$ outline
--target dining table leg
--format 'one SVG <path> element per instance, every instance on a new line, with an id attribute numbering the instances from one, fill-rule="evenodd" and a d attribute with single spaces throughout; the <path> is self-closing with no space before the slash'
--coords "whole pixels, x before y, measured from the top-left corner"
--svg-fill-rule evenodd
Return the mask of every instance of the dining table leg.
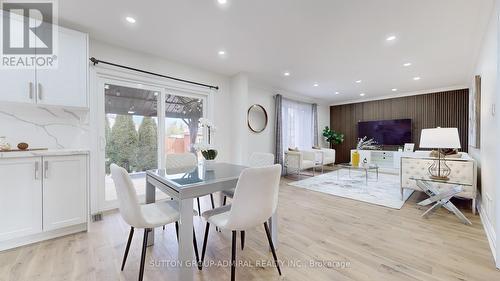
<path id="1" fill-rule="evenodd" d="M 148 176 L 146 176 L 146 191 L 145 200 L 146 204 L 153 203 L 155 203 L 156 199 L 156 187 L 148 181 Z M 154 234 L 155 232 L 153 228 L 152 230 L 148 235 L 147 246 L 152 246 L 154 243 Z"/>
<path id="2" fill-rule="evenodd" d="M 196 266 L 196 264 L 193 260 L 193 225 L 193 202 L 192 198 L 180 200 L 180 218 L 179 243 L 178 250 L 179 268 L 179 276 L 178 280 L 187 281 L 192 281 L 194 277 L 193 274 L 193 270 Z"/>

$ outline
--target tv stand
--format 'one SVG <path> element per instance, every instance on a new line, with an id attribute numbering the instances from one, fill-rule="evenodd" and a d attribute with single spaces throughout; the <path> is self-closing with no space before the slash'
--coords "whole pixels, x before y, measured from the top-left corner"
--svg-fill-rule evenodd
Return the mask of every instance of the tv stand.
<path id="1" fill-rule="evenodd" d="M 395 158 L 395 154 L 399 151 L 385 150 L 358 150 L 360 157 L 360 164 L 364 163 L 371 164 L 376 164 L 379 168 L 386 169 L 390 171 L 394 171 L 399 168 L 399 166 L 396 160 L 400 160 Z M 352 161 L 352 153 L 357 150 L 353 149 L 351 152 L 351 163 Z"/>

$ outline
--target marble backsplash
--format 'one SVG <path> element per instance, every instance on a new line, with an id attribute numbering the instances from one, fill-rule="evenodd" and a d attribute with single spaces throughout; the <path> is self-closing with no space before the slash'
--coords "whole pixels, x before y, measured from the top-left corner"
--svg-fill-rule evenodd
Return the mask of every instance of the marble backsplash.
<path id="1" fill-rule="evenodd" d="M 78 111 L 62 108 L 49 108 L 27 105 L 0 104 L 0 136 L 5 136 L 7 141 L 11 144 L 13 148 L 20 142 L 25 142 L 29 144 L 31 148 L 67 149 L 69 148 L 88 149 L 90 146 L 90 127 L 88 121 L 88 113 L 83 111 Z"/>

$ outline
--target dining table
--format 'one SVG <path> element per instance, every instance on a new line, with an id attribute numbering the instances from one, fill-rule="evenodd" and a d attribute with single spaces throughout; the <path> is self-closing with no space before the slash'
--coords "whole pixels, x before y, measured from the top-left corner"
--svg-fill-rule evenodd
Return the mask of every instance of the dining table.
<path id="1" fill-rule="evenodd" d="M 179 204 L 180 217 L 179 222 L 179 232 L 178 261 L 176 264 L 179 268 L 179 276 L 178 280 L 187 281 L 192 281 L 197 265 L 193 262 L 194 258 L 193 243 L 193 199 L 215 193 L 219 193 L 220 198 L 219 202 L 222 202 L 223 195 L 220 191 L 231 189 L 236 187 L 238 179 L 242 171 L 248 167 L 240 165 L 219 162 L 210 164 L 202 162 L 196 166 L 170 169 L 160 169 L 148 170 L 146 173 L 146 204 L 156 202 L 156 191 L 158 190 L 170 196 L 172 200 L 177 200 Z M 268 221 L 274 245 L 277 247 L 278 243 L 277 218 L 276 212 Z M 149 234 L 148 241 L 148 246 L 154 245 L 154 230 Z"/>

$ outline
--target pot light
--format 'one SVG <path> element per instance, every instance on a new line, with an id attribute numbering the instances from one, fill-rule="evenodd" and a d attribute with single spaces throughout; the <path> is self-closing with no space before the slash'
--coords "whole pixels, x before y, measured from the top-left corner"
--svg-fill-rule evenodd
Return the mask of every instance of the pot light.
<path id="1" fill-rule="evenodd" d="M 223 56 L 227 53 L 223 50 L 219 50 L 221 51 L 218 51 L 218 55 Z"/>
<path id="2" fill-rule="evenodd" d="M 284 72 L 283 75 L 286 76 L 290 76 L 291 75 L 290 72 Z"/>
<path id="3" fill-rule="evenodd" d="M 394 41 L 396 38 L 396 36 L 392 35 L 390 37 L 389 35 L 386 39 L 386 41 Z"/>
<path id="4" fill-rule="evenodd" d="M 217 0 L 218 3 L 222 5 L 227 4 L 227 0 Z"/>
<path id="5" fill-rule="evenodd" d="M 320 85 L 318 83 L 314 83 L 313 86 L 314 87 L 318 87 Z"/>
<path id="6" fill-rule="evenodd" d="M 421 79 L 421 77 L 417 77 L 419 76 L 415 77 L 414 76 L 413 80 L 417 81 Z"/>
<path id="7" fill-rule="evenodd" d="M 362 82 L 362 80 L 356 80 L 355 83 L 359 83 L 358 84 Z"/>
<path id="8" fill-rule="evenodd" d="M 365 93 L 361 93 L 360 96 L 363 96 L 361 97 L 365 96 Z"/>
<path id="9" fill-rule="evenodd" d="M 124 19 L 126 19 L 126 21 L 133 24 L 136 23 L 136 19 L 132 17 L 128 16 Z"/>
<path id="10" fill-rule="evenodd" d="M 413 64 L 409 62 L 405 63 L 402 65 L 405 67 L 411 66 Z"/>
<path id="11" fill-rule="evenodd" d="M 336 90 L 335 95 L 341 94 L 337 91 Z"/>
<path id="12" fill-rule="evenodd" d="M 392 88 L 391 91 L 395 92 L 399 89 L 396 88 Z"/>

